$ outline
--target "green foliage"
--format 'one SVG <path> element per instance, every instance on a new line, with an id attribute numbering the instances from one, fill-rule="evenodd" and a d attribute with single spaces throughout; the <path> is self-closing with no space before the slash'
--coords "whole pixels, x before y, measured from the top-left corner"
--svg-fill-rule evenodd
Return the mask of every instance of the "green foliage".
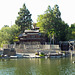
<path id="1" fill-rule="evenodd" d="M 18 30 L 21 28 L 16 25 L 12 25 L 11 28 L 11 38 L 10 42 L 13 43 L 14 43 L 14 42 L 15 39 L 13 38 L 17 37 L 18 37 L 18 36 L 21 32 Z M 17 39 L 16 41 L 18 41 Z"/>
<path id="2" fill-rule="evenodd" d="M 13 41 L 15 42 L 19 41 L 18 37 L 14 37 Z"/>
<path id="3" fill-rule="evenodd" d="M 16 25 L 14 25 L 10 27 L 6 26 L 4 26 L 0 31 L 0 45 L 2 48 L 3 44 L 8 44 L 13 43 L 13 38 L 17 36 L 18 36 L 19 31 L 19 27 Z"/>
<path id="4" fill-rule="evenodd" d="M 47 35 L 49 35 L 46 37 L 50 37 L 50 35 L 52 39 L 54 34 L 55 40 L 56 41 L 61 41 L 59 40 L 64 41 L 66 40 L 66 35 L 67 37 L 66 33 L 68 33 L 68 30 L 69 26 L 63 21 L 62 21 L 61 17 L 61 13 L 59 9 L 59 6 L 57 5 L 55 5 L 52 9 L 49 5 L 48 7 L 44 14 L 43 15 L 39 15 L 37 21 L 37 26 L 40 27 L 40 31 L 46 34 Z"/>
<path id="5" fill-rule="evenodd" d="M 75 39 L 75 23 L 70 25 L 72 26 L 69 28 L 69 39 Z"/>
<path id="6" fill-rule="evenodd" d="M 4 27 L 10 27 L 8 25 L 4 25 Z"/>
<path id="7" fill-rule="evenodd" d="M 36 52 L 35 55 L 39 55 L 39 52 Z"/>
<path id="8" fill-rule="evenodd" d="M 32 25 L 31 21 L 32 23 L 31 15 L 29 11 L 26 7 L 24 3 L 23 5 L 23 8 L 20 8 L 20 11 L 18 13 L 19 17 L 18 15 L 16 22 L 15 20 L 16 26 L 17 24 L 20 28 L 21 26 L 20 30 L 23 31 L 26 29 L 30 29 L 31 27 L 31 23 Z"/>
<path id="9" fill-rule="evenodd" d="M 0 42 L 2 43 L 4 41 L 9 41 L 11 37 L 10 32 L 11 34 L 10 29 L 11 31 L 10 27 L 3 27 L 0 31 Z"/>
<path id="10" fill-rule="evenodd" d="M 42 57 L 43 56 L 45 55 L 40 54 L 42 55 L 38 55 Z"/>
<path id="11" fill-rule="evenodd" d="M 42 56 L 41 57 L 46 55 L 43 54 L 45 53 L 42 53 L 38 56 Z"/>

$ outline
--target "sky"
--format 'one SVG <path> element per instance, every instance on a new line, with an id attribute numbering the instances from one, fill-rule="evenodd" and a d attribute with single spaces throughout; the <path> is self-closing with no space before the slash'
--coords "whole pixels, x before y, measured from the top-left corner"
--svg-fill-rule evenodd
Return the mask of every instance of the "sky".
<path id="1" fill-rule="evenodd" d="M 54 6 L 56 3 L 59 7 L 59 9 L 61 13 L 61 17 L 63 21 L 66 21 L 64 22 L 69 24 L 67 25 L 70 25 L 74 23 L 75 23 L 75 0 L 1 0 L 0 3 L 0 29 L 5 25 L 9 25 L 10 26 L 14 24 L 15 24 L 15 20 L 17 19 L 18 13 L 20 11 L 20 7 L 21 9 L 23 5 L 25 2 L 26 6 L 32 15 L 32 18 L 33 22 L 37 22 L 37 16 L 44 13 L 44 12 L 47 8 L 49 4 L 51 7 L 55 7 Z"/>

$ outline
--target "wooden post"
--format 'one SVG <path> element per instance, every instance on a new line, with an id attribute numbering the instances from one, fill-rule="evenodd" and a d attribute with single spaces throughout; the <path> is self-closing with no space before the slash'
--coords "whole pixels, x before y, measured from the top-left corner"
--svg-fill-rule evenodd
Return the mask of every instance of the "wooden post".
<path id="1" fill-rule="evenodd" d="M 51 48 L 51 34 L 50 36 L 50 50 Z"/>
<path id="2" fill-rule="evenodd" d="M 54 44 L 54 33 L 53 35 L 53 46 Z"/>

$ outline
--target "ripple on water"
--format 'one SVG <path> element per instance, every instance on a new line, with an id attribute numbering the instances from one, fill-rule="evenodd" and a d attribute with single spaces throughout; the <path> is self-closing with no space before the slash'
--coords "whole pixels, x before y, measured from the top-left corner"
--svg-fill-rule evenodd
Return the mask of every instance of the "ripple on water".
<path id="1" fill-rule="evenodd" d="M 17 69 L 13 68 L 3 68 L 5 69 L 0 69 L 0 75 L 15 75 L 15 70 Z"/>
<path id="2" fill-rule="evenodd" d="M 59 69 L 59 75 L 75 75 L 75 64 L 74 64 L 71 62 L 69 62 L 69 64 L 68 62 L 66 66 L 66 64 L 62 64 L 58 67 Z"/>

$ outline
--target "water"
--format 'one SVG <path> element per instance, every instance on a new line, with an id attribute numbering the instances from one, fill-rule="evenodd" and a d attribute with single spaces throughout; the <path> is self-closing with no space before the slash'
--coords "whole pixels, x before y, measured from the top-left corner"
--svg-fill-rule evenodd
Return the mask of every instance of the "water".
<path id="1" fill-rule="evenodd" d="M 75 61 L 75 57 L 72 58 L 68 57 L 66 58 L 49 58 L 51 59 L 47 58 L 49 59 L 41 58 L 33 58 L 29 59 L 31 58 L 17 59 L 0 59 L 0 75 L 75 75 L 75 64 L 71 63 L 74 61 Z"/>

